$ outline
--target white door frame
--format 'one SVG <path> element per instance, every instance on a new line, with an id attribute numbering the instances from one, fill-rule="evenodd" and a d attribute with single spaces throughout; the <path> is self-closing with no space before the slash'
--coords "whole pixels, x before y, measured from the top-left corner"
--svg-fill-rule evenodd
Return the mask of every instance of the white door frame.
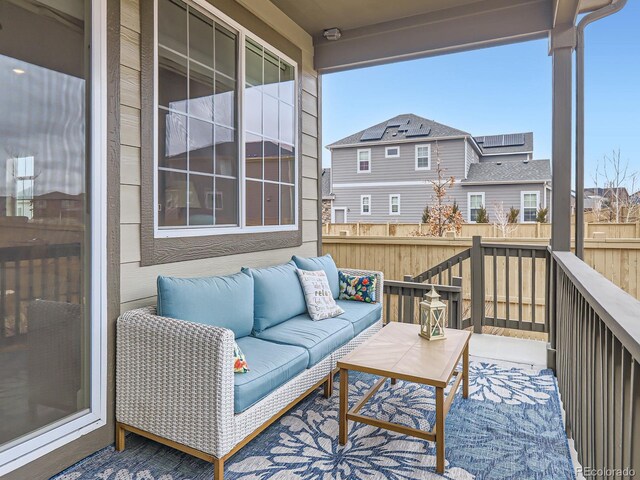
<path id="1" fill-rule="evenodd" d="M 92 70 L 91 75 L 91 157 L 92 161 L 91 176 L 91 203 L 92 207 L 91 224 L 91 283 L 92 289 L 88 297 L 91 303 L 91 316 L 90 323 L 92 334 L 90 341 L 90 404 L 89 408 L 48 426 L 8 445 L 0 453 L 0 477 L 44 455 L 105 425 L 107 416 L 107 329 L 106 298 L 107 256 L 106 248 L 107 210 L 107 164 L 106 160 L 107 128 L 107 12 L 106 0 L 92 0 L 91 23 L 92 44 L 91 53 Z"/>
<path id="2" fill-rule="evenodd" d="M 344 212 L 344 223 L 348 223 L 347 216 L 347 207 L 332 207 L 331 214 L 331 223 L 335 223 L 335 211 L 340 210 Z"/>

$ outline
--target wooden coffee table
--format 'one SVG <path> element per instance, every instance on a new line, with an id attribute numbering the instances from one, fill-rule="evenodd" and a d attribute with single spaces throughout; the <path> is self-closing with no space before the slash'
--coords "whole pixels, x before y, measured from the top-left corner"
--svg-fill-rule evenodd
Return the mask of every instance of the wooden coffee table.
<path id="1" fill-rule="evenodd" d="M 469 339 L 471 335 L 469 331 L 446 329 L 446 339 L 430 341 L 418 336 L 419 326 L 394 322 L 387 325 L 372 337 L 343 358 L 337 365 L 340 370 L 340 403 L 339 444 L 346 445 L 349 420 L 363 423 L 431 441 L 436 442 L 436 471 L 443 474 L 445 463 L 445 419 L 460 383 L 463 383 L 463 398 L 468 398 Z M 388 377 L 394 384 L 397 379 L 433 386 L 436 391 L 436 428 L 429 432 L 362 415 L 358 413 L 366 403 L 384 383 Z M 348 410 L 348 376 L 350 370 L 378 375 L 382 377 L 352 408 Z M 453 375 L 456 379 L 445 399 L 444 391 Z M 461 358 L 462 358 L 462 371 L 455 370 Z"/>

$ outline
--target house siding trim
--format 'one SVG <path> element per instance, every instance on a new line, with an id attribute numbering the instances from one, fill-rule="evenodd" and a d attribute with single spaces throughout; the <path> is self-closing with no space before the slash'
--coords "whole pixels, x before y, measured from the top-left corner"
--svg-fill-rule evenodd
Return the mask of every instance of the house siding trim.
<path id="1" fill-rule="evenodd" d="M 141 104 L 141 186 L 140 192 L 141 210 L 141 265 L 145 266 L 201 259 L 299 246 L 303 244 L 302 231 L 303 218 L 302 167 L 303 132 L 301 127 L 302 109 L 302 51 L 279 33 L 244 8 L 236 4 L 226 9 L 216 4 L 215 8 L 250 32 L 289 57 L 297 64 L 297 76 L 296 107 L 298 117 L 297 128 L 298 162 L 297 175 L 297 196 L 298 200 L 297 213 L 298 222 L 295 228 L 288 230 L 258 232 L 160 238 L 155 235 L 155 210 L 154 191 L 155 175 L 154 171 L 155 115 L 154 10 L 154 0 L 140 0 L 141 37 L 140 46 L 142 99 Z"/>

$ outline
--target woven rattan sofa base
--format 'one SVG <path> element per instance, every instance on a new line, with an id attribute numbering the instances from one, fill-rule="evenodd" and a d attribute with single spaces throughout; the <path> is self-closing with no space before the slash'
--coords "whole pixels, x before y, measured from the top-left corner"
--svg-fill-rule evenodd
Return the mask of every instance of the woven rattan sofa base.
<path id="1" fill-rule="evenodd" d="M 131 432 L 197 457 L 213 464 L 214 470 L 214 480 L 224 480 L 224 463 L 232 456 L 303 399 L 324 384 L 324 395 L 329 398 L 333 392 L 333 377 L 337 372 L 336 365 L 338 360 L 370 337 L 382 328 L 382 318 L 342 347 L 335 351 L 313 367 L 306 370 L 245 411 L 234 416 L 235 444 L 231 450 L 223 456 L 219 457 L 203 451 L 122 422 L 116 422 L 116 450 L 121 451 L 125 448 L 125 432 Z"/>

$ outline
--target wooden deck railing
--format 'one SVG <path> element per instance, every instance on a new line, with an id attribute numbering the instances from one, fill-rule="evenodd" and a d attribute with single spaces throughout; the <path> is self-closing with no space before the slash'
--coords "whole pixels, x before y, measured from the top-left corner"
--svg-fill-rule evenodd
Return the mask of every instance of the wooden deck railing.
<path id="1" fill-rule="evenodd" d="M 555 365 L 559 388 L 566 414 L 566 427 L 575 444 L 586 477 L 630 479 L 640 468 L 640 302 L 623 291 L 569 252 L 554 252 L 552 256 L 553 304 L 548 306 L 551 313 L 550 343 L 551 351 L 555 353 Z M 610 474 L 602 473 L 608 468 Z"/>
<path id="2" fill-rule="evenodd" d="M 82 266 L 80 265 L 81 243 L 69 243 L 67 244 L 30 245 L 0 248 L 0 344 L 19 340 L 28 330 L 28 322 L 26 317 L 27 305 L 31 300 L 38 299 L 72 302 L 80 302 Z"/>
<path id="3" fill-rule="evenodd" d="M 434 287 L 441 297 L 442 301 L 448 304 L 448 326 L 455 328 L 462 328 L 462 291 L 460 278 L 454 278 L 453 285 L 434 285 L 409 281 L 403 281 L 385 280 L 384 285 L 385 322 L 395 321 L 406 323 L 419 323 L 419 303 L 430 289 Z"/>

